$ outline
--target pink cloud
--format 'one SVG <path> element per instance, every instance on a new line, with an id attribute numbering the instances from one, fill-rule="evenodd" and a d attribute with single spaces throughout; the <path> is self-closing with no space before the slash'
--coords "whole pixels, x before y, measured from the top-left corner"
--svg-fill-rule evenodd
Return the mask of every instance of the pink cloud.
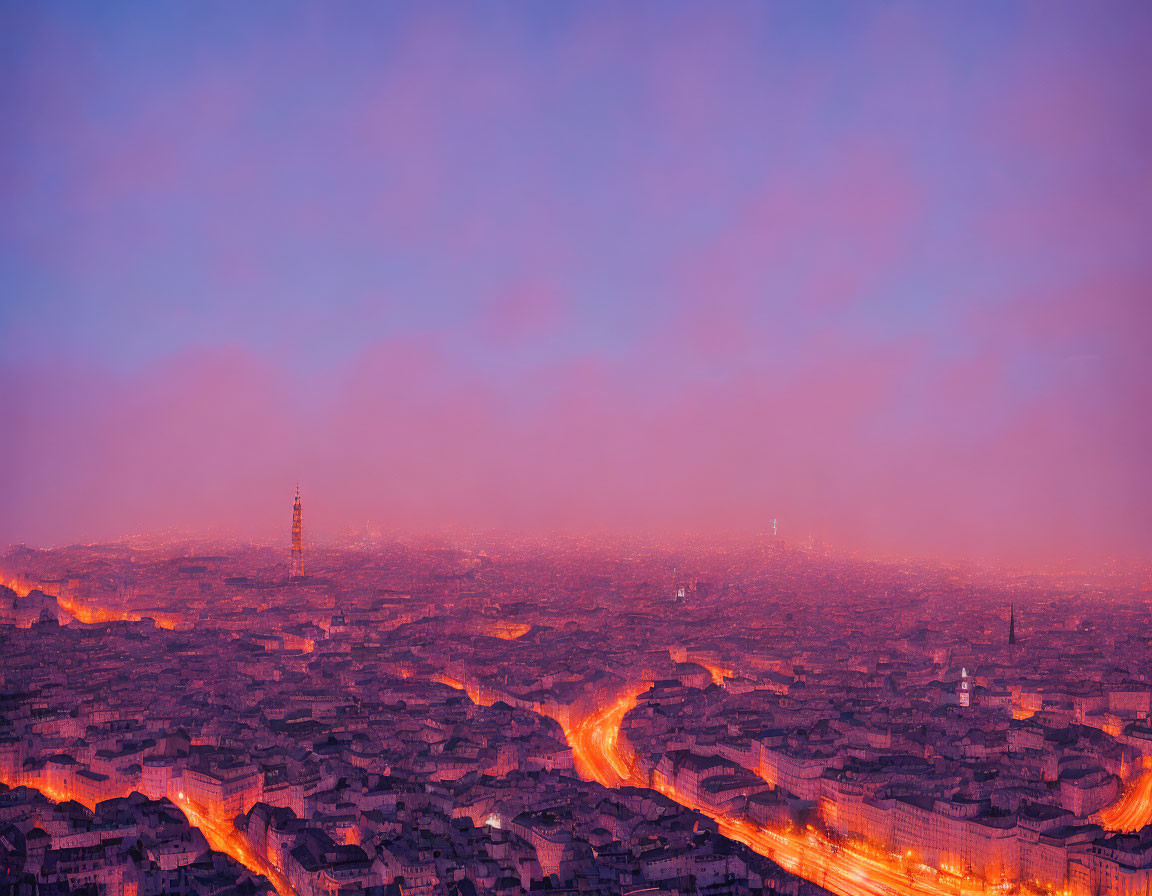
<path id="1" fill-rule="evenodd" d="M 22 397 L 2 409 L 19 435 L 4 442 L 1 464 L 8 510 L 0 537 L 7 539 L 93 538 L 172 525 L 223 523 L 249 534 L 279 533 L 286 495 L 299 479 L 309 497 L 310 522 L 322 533 L 367 517 L 402 529 L 445 524 L 680 531 L 757 528 L 777 516 L 793 538 L 817 531 L 847 546 L 930 553 L 1051 557 L 1064 551 L 1132 547 L 1116 533 L 1147 531 L 1148 487 L 1131 488 L 1147 455 L 1115 445 L 1116 426 L 1131 432 L 1111 408 L 1087 415 L 1088 394 L 1042 398 L 996 426 L 967 433 L 949 423 L 968 420 L 997 387 L 996 360 L 978 361 L 933 388 L 935 426 L 902 424 L 892 416 L 923 371 L 924 346 L 913 342 L 883 350 L 813 350 L 791 376 L 753 367 L 721 381 L 682 382 L 676 390 L 653 393 L 645 379 L 664 375 L 594 358 L 539 369 L 535 403 L 486 379 L 436 341 L 379 343 L 344 373 L 301 398 L 266 365 L 241 351 L 197 352 L 127 378 L 96 369 L 40 368 L 4 374 L 4 385 L 19 385 Z"/>
<path id="2" fill-rule="evenodd" d="M 545 335 L 554 330 L 562 320 L 564 300 L 557 286 L 544 280 L 522 280 L 514 283 L 497 294 L 487 308 L 483 325 L 489 337 L 498 343 L 515 344 Z"/>
<path id="3" fill-rule="evenodd" d="M 723 357 L 748 351 L 776 321 L 792 319 L 790 314 L 779 314 L 779 308 L 797 308 L 817 318 L 859 302 L 904 267 L 923 199 L 915 182 L 881 147 L 857 144 L 841 147 L 827 165 L 813 166 L 797 160 L 772 170 L 761 188 L 714 238 L 679 262 L 676 286 L 676 310 L 667 339 L 705 357 Z"/>

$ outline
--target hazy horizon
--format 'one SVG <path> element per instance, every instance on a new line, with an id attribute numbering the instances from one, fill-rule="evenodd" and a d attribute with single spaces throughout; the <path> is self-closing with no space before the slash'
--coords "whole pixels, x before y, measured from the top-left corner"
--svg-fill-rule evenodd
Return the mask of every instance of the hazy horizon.
<path id="1" fill-rule="evenodd" d="M 287 536 L 292 492 L 301 484 L 308 530 L 317 537 L 369 519 L 392 531 L 487 528 L 537 532 L 767 532 L 774 517 L 791 542 L 818 536 L 843 551 L 1034 564 L 1152 556 L 1152 269 L 1150 5 L 1119 4 L 840 5 L 392 5 L 366 9 L 172 4 L 97 9 L 82 3 L 4 7 L 0 104 L 10 128 L 0 150 L 0 422 L 0 544 L 105 541 L 130 533 L 216 525 L 253 537 Z"/>

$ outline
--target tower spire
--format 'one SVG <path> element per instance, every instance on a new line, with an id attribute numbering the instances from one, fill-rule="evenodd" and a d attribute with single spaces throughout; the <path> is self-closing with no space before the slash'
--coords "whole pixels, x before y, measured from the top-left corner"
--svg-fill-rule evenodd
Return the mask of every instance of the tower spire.
<path id="1" fill-rule="evenodd" d="M 292 523 L 291 564 L 290 575 L 294 577 L 304 575 L 302 536 L 302 507 L 299 489 L 299 485 L 297 484 L 293 508 Z"/>
<path id="2" fill-rule="evenodd" d="M 1008 636 L 1008 642 L 1009 646 L 1013 646 L 1016 644 L 1016 640 L 1014 620 L 1014 605 L 1010 605 L 1010 620 Z"/>

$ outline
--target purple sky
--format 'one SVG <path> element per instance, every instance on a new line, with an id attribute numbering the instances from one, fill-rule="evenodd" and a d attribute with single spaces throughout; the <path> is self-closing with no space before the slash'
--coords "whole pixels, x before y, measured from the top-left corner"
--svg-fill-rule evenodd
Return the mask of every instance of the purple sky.
<path id="1" fill-rule="evenodd" d="M 287 530 L 293 488 L 299 480 L 313 532 L 368 519 L 400 529 L 451 524 L 567 529 L 764 530 L 778 516 L 783 534 L 877 551 L 1030 560 L 1152 552 L 1152 3 L 650 3 L 281 4 L 6 4 L 0 12 L 0 421 L 0 542 L 53 543 L 215 521 L 254 535 Z"/>

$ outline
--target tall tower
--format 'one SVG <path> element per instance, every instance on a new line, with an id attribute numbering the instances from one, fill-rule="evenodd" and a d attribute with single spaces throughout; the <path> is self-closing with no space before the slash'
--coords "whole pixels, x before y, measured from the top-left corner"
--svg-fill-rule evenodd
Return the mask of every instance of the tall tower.
<path id="1" fill-rule="evenodd" d="M 302 509 L 299 486 L 297 486 L 293 508 L 292 523 L 291 567 L 290 576 L 304 576 L 302 536 Z"/>
<path id="2" fill-rule="evenodd" d="M 1014 621 L 1014 605 L 1010 605 L 1010 622 L 1008 636 L 1008 642 L 1009 646 L 1014 646 L 1016 643 L 1016 639 Z"/>

